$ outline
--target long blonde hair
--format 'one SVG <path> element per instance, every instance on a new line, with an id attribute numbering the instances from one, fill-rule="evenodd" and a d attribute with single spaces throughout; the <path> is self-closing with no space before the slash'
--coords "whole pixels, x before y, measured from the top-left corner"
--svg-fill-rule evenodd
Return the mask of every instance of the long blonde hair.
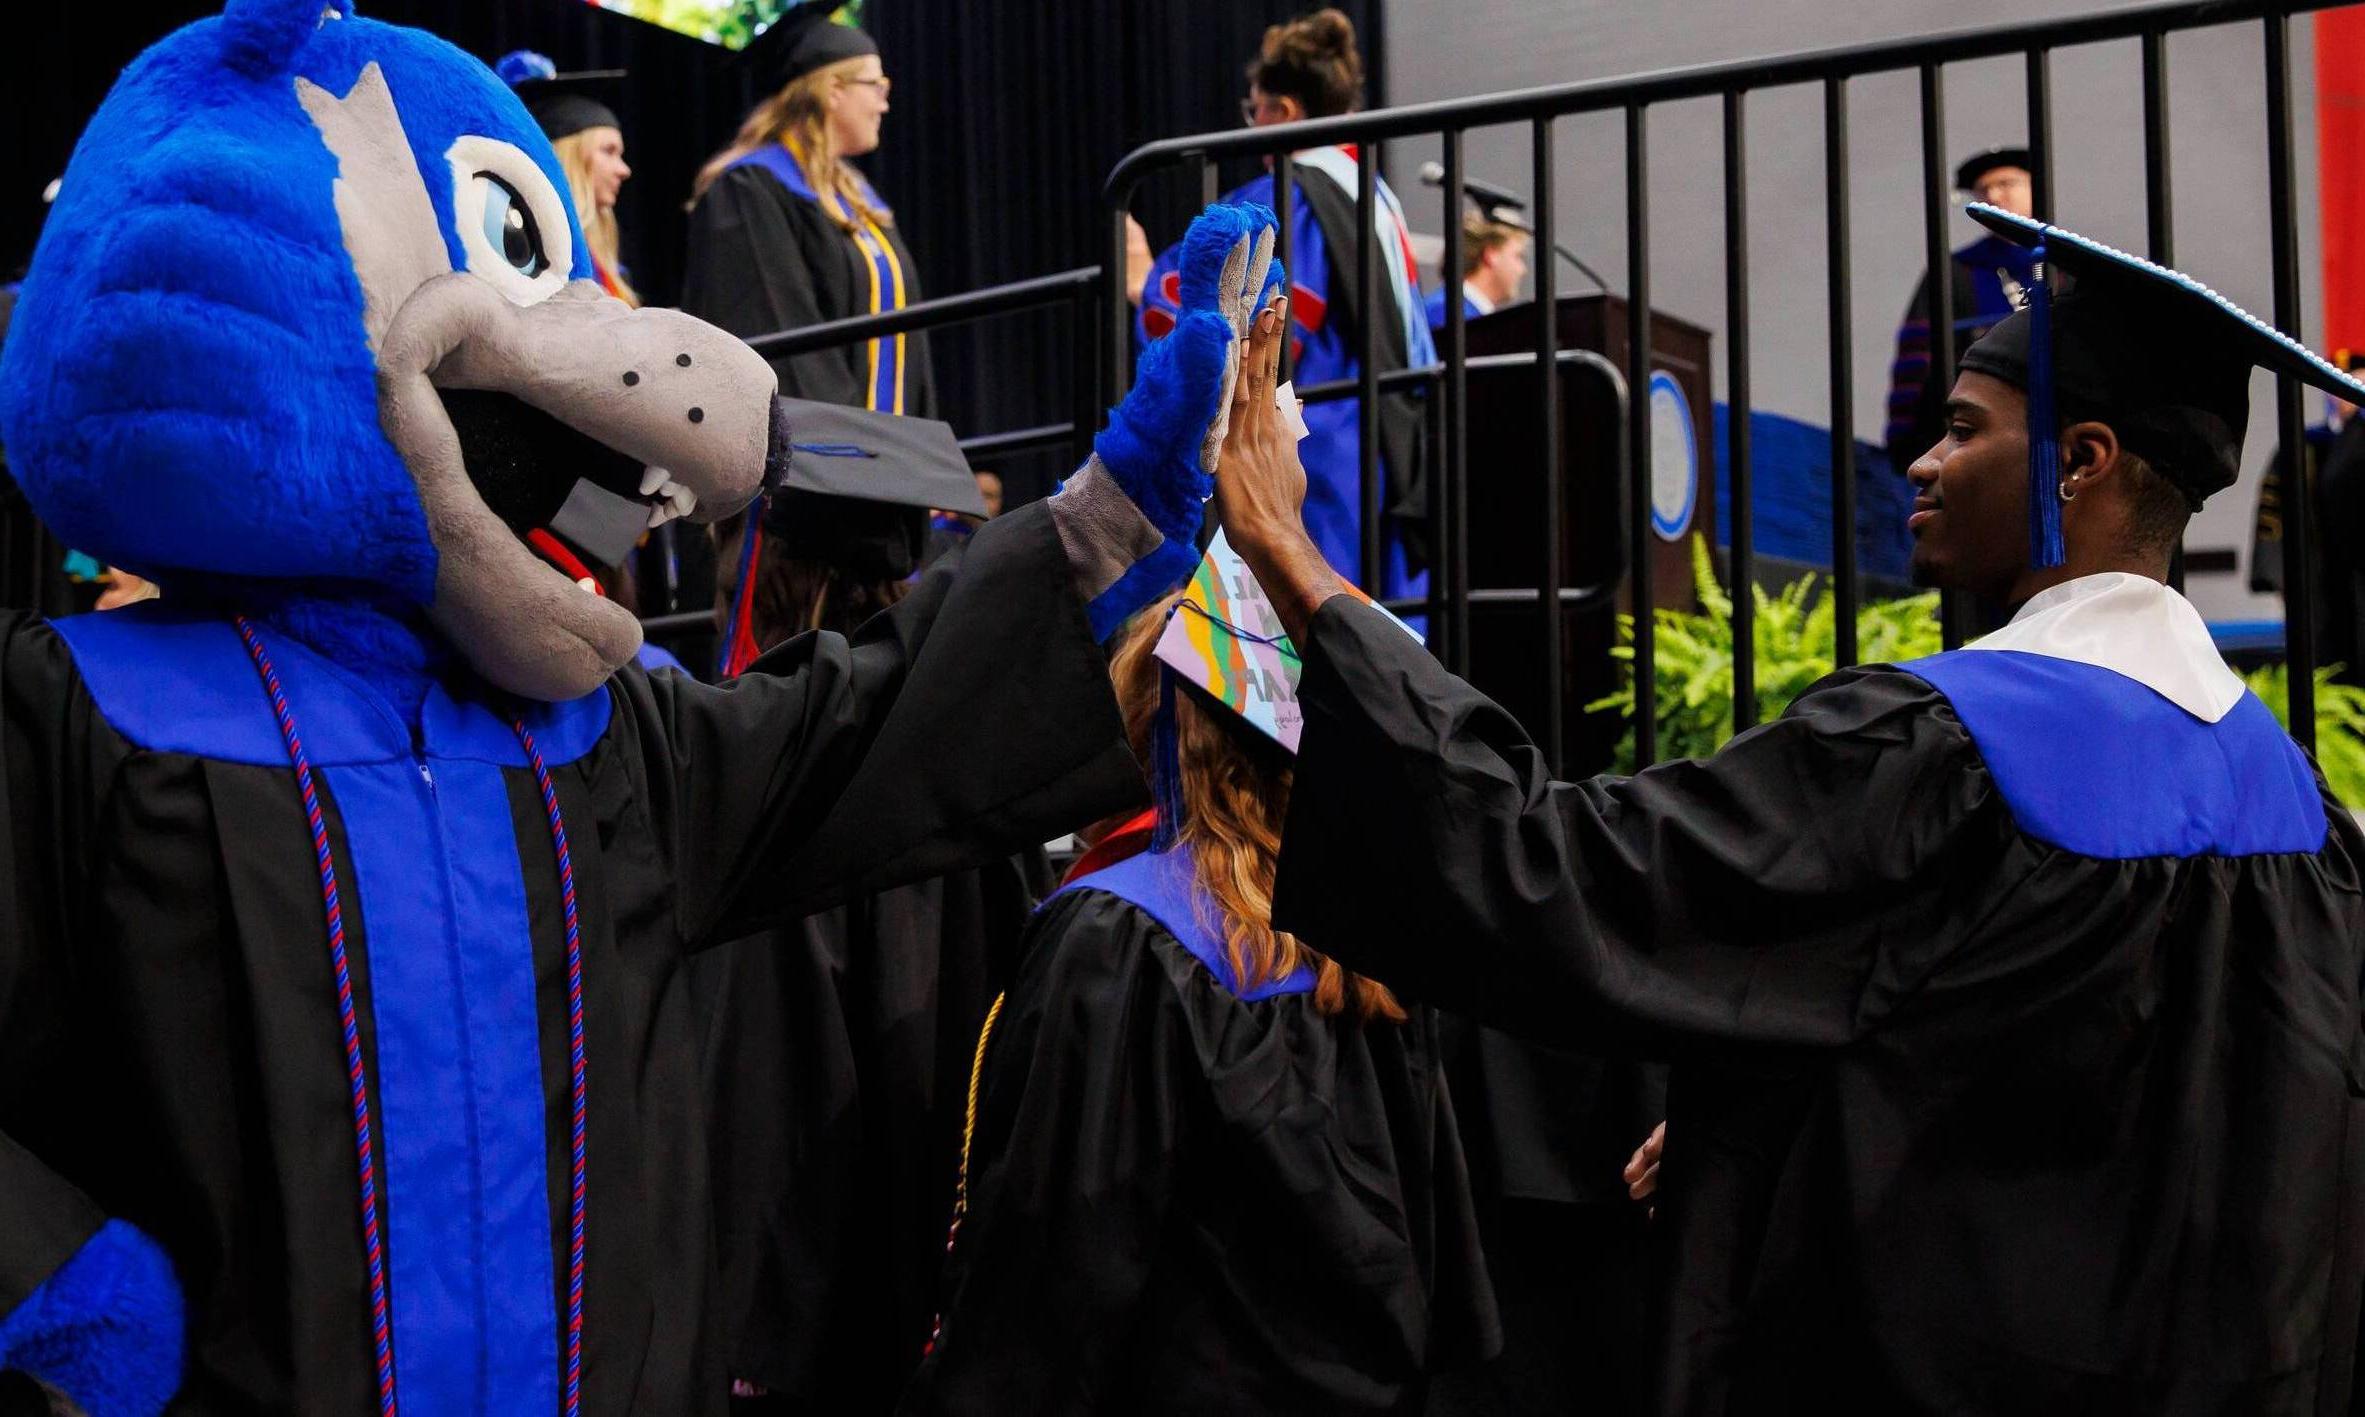
<path id="1" fill-rule="evenodd" d="M 594 155 L 591 135 L 601 130 L 593 127 L 554 140 L 552 145 L 567 181 L 588 249 L 613 286 L 615 294 L 637 308 L 642 302 L 625 278 L 620 261 L 620 228 L 612 208 L 597 207 L 591 178 Z"/>
<path id="2" fill-rule="evenodd" d="M 733 141 L 704 165 L 693 182 L 692 206 L 724 171 L 742 158 L 773 143 L 784 144 L 801 167 L 815 193 L 836 193 L 859 215 L 882 229 L 892 225 L 891 213 L 870 200 L 866 188 L 849 165 L 838 157 L 828 119 L 827 98 L 854 77 L 869 59 L 861 55 L 823 66 L 797 78 L 749 111 Z M 822 211 L 843 230 L 853 232 L 856 224 L 832 203 L 823 202 Z"/>
<path id="3" fill-rule="evenodd" d="M 1277 746 L 1254 742 L 1245 726 L 1222 721 L 1179 686 L 1174 698 L 1181 798 L 1186 816 L 1178 842 L 1192 851 L 1198 896 L 1222 911 L 1226 955 L 1243 992 L 1279 980 L 1303 964 L 1315 972 L 1314 1006 L 1320 1013 L 1403 1021 L 1405 1012 L 1385 985 L 1357 975 L 1270 924 L 1278 855 L 1293 773 L 1288 756 Z M 1160 699 L 1156 644 L 1180 592 L 1139 613 L 1123 634 L 1111 660 L 1111 676 L 1132 746 L 1140 762 L 1153 763 L 1152 734 Z"/>

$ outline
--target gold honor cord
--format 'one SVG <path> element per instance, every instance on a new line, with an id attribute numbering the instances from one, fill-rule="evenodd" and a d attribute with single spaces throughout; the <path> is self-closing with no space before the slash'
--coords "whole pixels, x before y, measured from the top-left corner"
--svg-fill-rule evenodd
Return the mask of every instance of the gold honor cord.
<path id="1" fill-rule="evenodd" d="M 949 1257 L 955 1246 L 959 1230 L 967 1211 L 971 1156 L 978 1113 L 983 1069 L 990 1042 L 1007 997 L 1004 993 L 997 995 L 986 1015 L 978 1037 L 968 1089 L 953 1213 L 947 1236 L 946 1251 Z M 940 1311 L 936 1318 L 926 1352 L 932 1353 L 940 1339 L 943 1319 Z"/>

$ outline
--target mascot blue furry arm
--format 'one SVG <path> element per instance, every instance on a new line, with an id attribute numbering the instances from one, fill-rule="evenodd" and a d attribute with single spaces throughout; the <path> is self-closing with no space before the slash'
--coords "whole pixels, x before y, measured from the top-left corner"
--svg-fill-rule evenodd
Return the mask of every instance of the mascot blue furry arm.
<path id="1" fill-rule="evenodd" d="M 600 292 L 554 155 L 512 93 L 478 62 L 431 36 L 354 17 L 347 0 L 235 0 L 129 65 L 80 142 L 23 291 L 0 372 L 0 435 L 33 507 L 63 539 L 159 582 L 161 601 L 61 622 L 0 615 L 0 1359 L 96 1417 L 162 1411 L 704 1411 L 725 1389 L 704 1334 L 710 1236 L 695 1092 L 697 1026 L 677 971 L 687 952 L 835 902 L 1032 844 L 1143 798 L 1098 645 L 1125 617 L 1187 575 L 1243 329 L 1270 277 L 1267 214 L 1215 208 L 1194 228 L 1190 318 L 1153 354 L 1088 464 L 1053 499 L 999 519 L 860 634 L 793 639 L 722 689 L 637 667 L 638 623 L 579 574 L 658 522 L 738 511 L 795 457 L 794 411 L 743 343 L 678 311 L 633 310 Z"/>

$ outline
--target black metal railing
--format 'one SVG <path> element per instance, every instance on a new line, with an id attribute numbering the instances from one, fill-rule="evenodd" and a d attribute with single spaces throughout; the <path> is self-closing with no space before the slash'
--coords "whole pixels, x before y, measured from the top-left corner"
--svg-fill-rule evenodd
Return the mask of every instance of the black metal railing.
<path id="1" fill-rule="evenodd" d="M 1934 367 L 1951 370 L 1955 358 L 1944 133 L 1946 65 L 2015 54 L 2022 58 L 2037 213 L 2049 216 L 2054 196 L 2050 64 L 2054 49 L 2128 39 L 2141 43 L 2148 248 L 2157 261 L 2172 259 L 2166 35 L 2190 28 L 2254 21 L 2263 32 L 2275 323 L 2295 332 L 2300 324 L 2296 196 L 2293 187 L 2289 18 L 2347 0 L 2181 0 L 2087 15 L 1391 108 L 1264 128 L 1236 129 L 1151 142 L 1121 160 L 1104 186 L 1107 220 L 1100 403 L 1113 403 L 1126 385 L 1130 312 L 1122 284 L 1126 208 L 1142 182 L 1175 169 L 1194 170 L 1202 196 L 1213 198 L 1219 162 L 1253 158 L 1270 162 L 1286 265 L 1296 153 L 1331 144 L 1360 144 L 1357 248 L 1351 265 L 1360 311 L 1370 311 L 1377 278 L 1374 184 L 1387 141 L 1433 137 L 1441 146 L 1447 271 L 1460 269 L 1465 135 L 1474 129 L 1525 123 L 1531 134 L 1536 299 L 1535 350 L 1542 390 L 1555 389 L 1554 122 L 1576 114 L 1619 112 L 1624 116 L 1628 255 L 1625 389 L 1648 389 L 1651 367 L 1648 120 L 1652 107 L 1686 99 L 1722 100 L 1725 203 L 1730 580 L 1741 608 L 1733 617 L 1735 727 L 1755 721 L 1755 649 L 1745 593 L 1756 570 L 1750 439 L 1752 353 L 1745 181 L 1747 97 L 1761 90 L 1813 84 L 1823 89 L 1830 373 L 1832 587 L 1837 665 L 1854 663 L 1863 588 L 1857 565 L 1847 114 L 1851 80 L 1907 72 L 1920 79 L 1921 157 Z M 1441 550 L 1432 599 L 1448 664 L 1467 667 L 1469 587 L 1466 347 L 1461 302 L 1448 297 L 1437 366 L 1404 374 L 1437 388 L 1442 484 L 1433 498 Z M 1633 661 L 1635 759 L 1645 765 L 1656 757 L 1655 679 L 1650 534 L 1650 401 L 1624 398 L 1622 556 L 1637 633 Z M 1535 412 L 1546 515 L 1543 585 L 1510 594 L 1544 610 L 1545 704 L 1539 735 L 1557 740 L 1563 705 L 1560 575 L 1562 429 L 1559 398 L 1539 397 Z M 2288 696 L 2291 733 L 2314 747 L 2314 558 L 2306 488 L 2286 498 Z M 1363 320 L 1359 377 L 1337 390 L 1360 397 L 1361 581 L 1381 584 L 1381 484 L 1375 423 L 1377 394 L 1377 321 Z M 2278 381 L 2278 429 L 2284 449 L 2299 449 L 2303 431 L 2299 384 Z M 1960 643 L 1965 616 L 1949 606 L 1945 642 Z"/>
<path id="2" fill-rule="evenodd" d="M 1376 403 L 1382 391 L 1431 390 L 1430 430 L 1440 470 L 1429 491 L 1435 567 L 1427 600 L 1394 605 L 1431 615 L 1432 642 L 1451 667 L 1467 671 L 1473 610 L 1537 609 L 1545 693 L 1538 733 L 1559 768 L 1566 672 L 1561 616 L 1605 604 L 1615 585 L 1564 587 L 1562 454 L 1572 436 L 1601 442 L 1619 468 L 1614 564 L 1635 622 L 1632 726 L 1638 765 L 1658 756 L 1650 528 L 1650 413 L 1651 329 L 1648 126 L 1651 108 L 1683 100 L 1721 100 L 1725 255 L 1727 572 L 1739 609 L 1732 618 L 1734 725 L 1743 730 L 1757 721 L 1756 650 L 1746 594 L 1756 575 L 1751 373 L 1753 354 L 1746 177 L 1749 96 L 1764 90 L 1816 84 L 1823 98 L 1833 593 L 1836 665 L 1854 663 L 1863 590 L 1857 559 L 1848 105 L 1851 80 L 1906 72 L 1918 77 L 1923 221 L 1933 367 L 1951 368 L 1956 357 L 1943 84 L 1949 64 L 2021 56 L 2036 212 L 2049 216 L 2054 196 L 2050 55 L 2060 48 L 2129 39 L 2140 44 L 2147 253 L 2173 262 L 2167 35 L 2204 26 L 2255 22 L 2263 35 L 2275 323 L 2295 332 L 2301 324 L 2288 21 L 2351 0 L 2177 0 L 2064 19 L 1995 27 L 1392 108 L 1260 129 L 1236 129 L 1151 142 L 1122 159 L 1103 186 L 1108 221 L 1103 264 L 750 341 L 770 357 L 1047 306 L 1066 306 L 1076 321 L 1074 412 L 1069 422 L 965 438 L 963 448 L 979 455 L 1069 444 L 1081 461 L 1103 409 L 1118 400 L 1129 378 L 1132 311 L 1124 289 L 1126 208 L 1140 183 L 1178 168 L 1191 172 L 1202 200 L 1216 198 L 1218 163 L 1255 157 L 1271 164 L 1281 260 L 1290 263 L 1295 153 L 1334 143 L 1360 144 L 1357 248 L 1349 269 L 1366 312 L 1378 283 L 1377 178 L 1387 141 L 1434 137 L 1441 154 L 1446 271 L 1461 268 L 1465 136 L 1474 129 L 1524 124 L 1530 128 L 1537 316 L 1533 349 L 1519 355 L 1469 356 L 1462 302 L 1448 298 L 1436 364 L 1379 374 L 1377 322 L 1363 320 L 1357 376 L 1299 390 L 1306 399 L 1359 398 L 1359 580 L 1376 588 L 1385 562 Z M 1560 397 L 1538 396 L 1535 411 L 1544 521 L 1539 586 L 1473 588 L 1470 557 L 1469 371 L 1533 364 L 1541 396 L 1558 389 L 1559 370 L 1606 378 L 1617 418 L 1580 429 L 1563 428 Z M 1555 122 L 1573 115 L 1615 112 L 1623 116 L 1627 252 L 1624 368 L 1590 352 L 1559 350 L 1554 249 Z M 2290 731 L 2314 747 L 2314 554 L 2310 497 L 2304 487 L 2284 500 Z M 2278 381 L 2278 435 L 2284 449 L 2300 448 L 2304 424 L 2298 383 Z M 1969 617 L 1950 601 L 1943 619 L 1945 644 L 1960 644 Z"/>

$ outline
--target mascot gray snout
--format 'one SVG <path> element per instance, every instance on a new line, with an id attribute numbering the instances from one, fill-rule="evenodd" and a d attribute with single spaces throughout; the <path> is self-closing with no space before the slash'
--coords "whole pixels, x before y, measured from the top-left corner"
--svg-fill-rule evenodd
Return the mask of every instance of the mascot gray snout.
<path id="1" fill-rule="evenodd" d="M 783 456 L 772 369 L 735 336 L 675 310 L 633 309 L 579 280 L 534 305 L 518 305 L 483 280 L 459 272 L 425 281 L 396 310 L 379 346 L 378 379 L 382 426 L 415 477 L 439 557 L 432 617 L 496 685 L 535 698 L 562 699 L 590 691 L 640 647 L 636 618 L 536 557 L 519 537 L 526 528 L 558 525 L 597 559 L 610 559 L 601 548 L 678 517 L 704 523 L 735 513 L 755 497 Z M 579 439 L 571 445 L 544 437 L 527 453 L 505 461 L 478 450 L 454 423 L 460 402 L 484 394 L 513 402 L 495 449 L 533 442 L 536 429 Z"/>

